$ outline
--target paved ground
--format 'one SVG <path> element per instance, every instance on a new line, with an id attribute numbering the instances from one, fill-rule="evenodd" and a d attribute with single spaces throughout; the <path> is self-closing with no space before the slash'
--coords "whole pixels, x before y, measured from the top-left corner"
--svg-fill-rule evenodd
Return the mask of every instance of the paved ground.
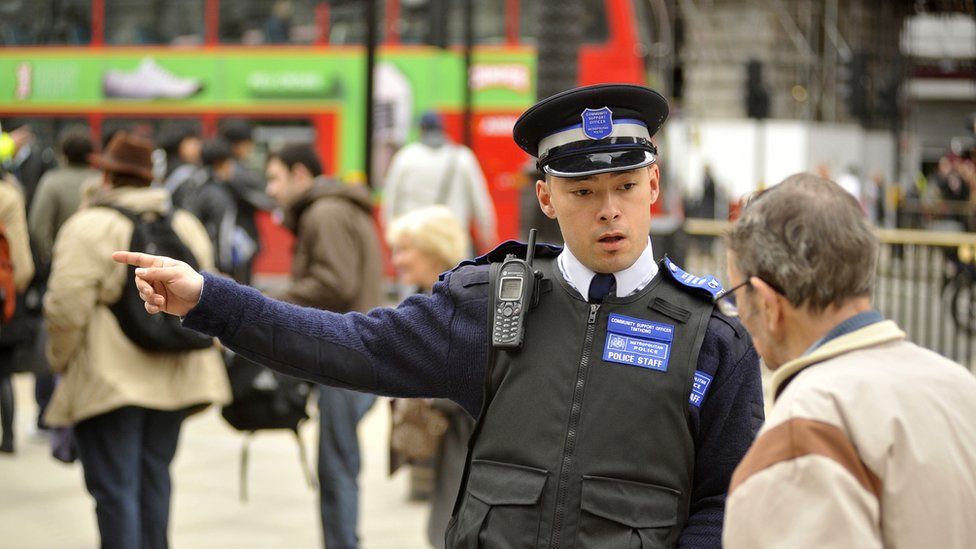
<path id="1" fill-rule="evenodd" d="M 239 459 L 243 437 L 224 423 L 214 409 L 187 420 L 173 469 L 174 481 L 170 534 L 173 548 L 212 548 L 321 547 L 316 496 L 306 485 L 299 465 L 297 445 L 290 433 L 268 433 L 257 436 L 251 443 L 249 473 L 249 502 L 241 503 L 238 498 Z M 98 546 L 92 501 L 84 489 L 80 464 L 64 465 L 50 458 L 47 441 L 32 433 L 30 426 L 35 414 L 30 376 L 20 375 L 14 378 L 17 398 L 17 454 L 0 456 L 0 548 L 85 548 Z M 387 475 L 388 403 L 380 398 L 361 425 L 361 438 L 365 445 L 360 530 L 363 549 L 418 549 L 427 547 L 425 540 L 426 505 L 407 502 L 408 478 L 403 470 L 391 479 Z M 302 432 L 309 458 L 314 460 L 317 428 L 309 421 Z"/>

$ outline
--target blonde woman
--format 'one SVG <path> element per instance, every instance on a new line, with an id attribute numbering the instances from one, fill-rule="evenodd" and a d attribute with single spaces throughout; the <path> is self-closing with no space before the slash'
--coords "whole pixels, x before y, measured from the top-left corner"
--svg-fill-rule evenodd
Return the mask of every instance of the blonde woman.
<path id="1" fill-rule="evenodd" d="M 392 250 L 392 261 L 399 282 L 421 293 L 429 293 L 441 273 L 450 269 L 467 256 L 468 237 L 457 217 L 445 206 L 436 205 L 414 210 L 394 220 L 386 232 L 387 241 Z M 446 529 L 460 484 L 464 465 L 467 441 L 473 431 L 474 421 L 460 406 L 446 399 L 433 399 L 428 402 L 430 407 L 440 413 L 438 419 L 446 418 L 446 429 L 433 456 L 433 485 L 431 495 L 431 512 L 428 524 L 428 540 L 435 547 L 444 547 Z M 403 406 L 418 406 L 421 402 L 401 400 L 394 403 L 394 414 L 401 412 Z M 391 471 L 406 461 L 391 449 Z"/>

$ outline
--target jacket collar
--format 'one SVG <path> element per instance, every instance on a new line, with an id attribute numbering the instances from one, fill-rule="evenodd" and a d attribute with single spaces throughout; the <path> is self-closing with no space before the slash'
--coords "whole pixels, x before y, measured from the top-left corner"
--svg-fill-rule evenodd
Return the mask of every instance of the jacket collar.
<path id="1" fill-rule="evenodd" d="M 843 354 L 891 342 L 905 339 L 906 335 L 892 320 L 885 320 L 880 322 L 873 323 L 825 342 L 808 353 L 788 362 L 773 372 L 771 380 L 771 387 L 774 399 L 778 397 L 793 378 L 806 368 Z"/>
<path id="2" fill-rule="evenodd" d="M 95 190 L 90 202 L 90 206 L 116 206 L 139 212 L 154 212 L 166 215 L 171 209 L 171 203 L 167 190 L 157 187 L 128 187 L 106 188 L 99 187 Z"/>
<path id="3" fill-rule="evenodd" d="M 319 176 L 313 181 L 312 185 L 291 204 L 283 209 L 284 216 L 283 225 L 292 232 L 297 234 L 299 222 L 303 214 L 309 206 L 319 199 L 327 197 L 347 200 L 351 206 L 356 207 L 371 215 L 372 202 L 368 189 L 362 185 L 346 185 L 325 176 Z"/>

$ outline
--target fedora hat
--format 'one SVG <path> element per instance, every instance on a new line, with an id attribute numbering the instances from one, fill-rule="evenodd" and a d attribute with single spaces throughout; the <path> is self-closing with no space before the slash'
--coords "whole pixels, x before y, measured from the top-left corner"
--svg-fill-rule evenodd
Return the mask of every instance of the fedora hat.
<path id="1" fill-rule="evenodd" d="M 108 172 L 128 175 L 143 179 L 148 183 L 153 180 L 153 164 L 152 160 L 153 144 L 151 140 L 120 130 L 110 141 L 101 155 L 93 154 L 89 156 L 90 162 L 96 167 Z"/>

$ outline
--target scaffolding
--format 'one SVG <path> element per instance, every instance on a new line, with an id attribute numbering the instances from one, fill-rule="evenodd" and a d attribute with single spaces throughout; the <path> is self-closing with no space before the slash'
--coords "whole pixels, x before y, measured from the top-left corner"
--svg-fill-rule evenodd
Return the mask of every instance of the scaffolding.
<path id="1" fill-rule="evenodd" d="M 906 68 L 899 55 L 899 37 L 903 19 L 916 9 L 911 3 L 873 0 L 673 0 L 676 24 L 682 27 L 683 42 L 675 46 L 684 79 L 681 105 L 687 116 L 714 118 L 744 118 L 747 114 L 748 64 L 759 63 L 758 78 L 768 97 L 768 117 L 840 123 L 851 122 L 877 128 L 894 127 L 898 88 L 904 78 Z"/>

